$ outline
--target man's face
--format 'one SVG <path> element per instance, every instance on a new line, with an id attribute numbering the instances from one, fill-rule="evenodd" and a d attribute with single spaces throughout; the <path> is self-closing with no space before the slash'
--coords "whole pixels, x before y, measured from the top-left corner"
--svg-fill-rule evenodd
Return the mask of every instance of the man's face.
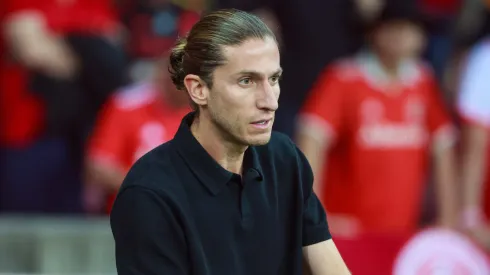
<path id="1" fill-rule="evenodd" d="M 382 24 L 375 32 L 374 37 L 374 42 L 380 51 L 387 56 L 398 59 L 413 58 L 421 54 L 425 43 L 425 38 L 422 29 L 413 23 L 405 21 L 393 21 Z"/>
<path id="2" fill-rule="evenodd" d="M 206 112 L 218 131 L 222 132 L 223 136 L 231 142 L 243 145 L 262 145 L 267 143 L 270 139 L 275 112 L 278 107 L 278 100 L 280 92 L 279 81 L 282 71 L 280 65 L 280 54 L 276 43 L 271 37 L 264 40 L 260 39 L 249 40 L 239 46 L 231 47 L 224 47 L 223 51 L 227 61 L 225 65 L 217 67 L 213 74 L 213 86 L 209 93 L 207 104 L 201 111 Z"/>

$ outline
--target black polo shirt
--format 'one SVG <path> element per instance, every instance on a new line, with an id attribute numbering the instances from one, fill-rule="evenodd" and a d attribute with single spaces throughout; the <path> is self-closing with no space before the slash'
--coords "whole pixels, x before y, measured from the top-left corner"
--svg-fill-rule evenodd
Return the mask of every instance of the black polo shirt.
<path id="1" fill-rule="evenodd" d="M 330 239 L 325 213 L 312 188 L 313 177 L 311 169 L 305 157 L 285 135 L 273 132 L 271 141 L 265 146 L 249 147 L 245 154 L 243 176 L 232 173 L 224 169 L 209 155 L 192 134 L 189 127 L 193 118 L 192 113 L 185 117 L 174 139 L 154 149 L 136 162 L 124 180 L 111 214 L 111 225 L 116 244 L 116 262 L 119 275 L 153 274 L 178 275 L 182 274 L 209 275 L 270 275 L 301 274 L 302 260 L 302 247 Z"/>

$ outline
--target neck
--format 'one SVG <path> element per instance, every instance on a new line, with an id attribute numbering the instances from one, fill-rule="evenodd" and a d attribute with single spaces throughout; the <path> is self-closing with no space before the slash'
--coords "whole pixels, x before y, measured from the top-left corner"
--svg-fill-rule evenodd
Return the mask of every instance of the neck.
<path id="1" fill-rule="evenodd" d="M 381 66 L 388 76 L 392 79 L 397 79 L 399 76 L 399 66 L 401 62 L 398 58 L 394 58 L 389 56 L 377 53 L 377 56 Z"/>
<path id="2" fill-rule="evenodd" d="M 194 120 L 191 126 L 191 132 L 198 141 L 213 159 L 225 169 L 233 173 L 241 174 L 244 156 L 245 151 L 248 147 L 237 145 L 226 139 L 219 129 L 212 123 L 210 119 L 202 119 L 202 114 L 199 114 Z"/>

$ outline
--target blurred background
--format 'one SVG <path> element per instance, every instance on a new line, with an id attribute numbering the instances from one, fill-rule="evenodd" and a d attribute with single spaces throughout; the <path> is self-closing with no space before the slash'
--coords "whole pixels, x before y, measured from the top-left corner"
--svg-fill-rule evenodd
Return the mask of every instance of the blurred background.
<path id="1" fill-rule="evenodd" d="M 108 216 L 116 192 L 130 166 L 143 154 L 173 137 L 184 114 L 190 111 L 187 95 L 173 87 L 167 71 L 167 53 L 177 38 L 186 34 L 204 12 L 221 8 L 237 8 L 256 13 L 274 30 L 280 42 L 282 65 L 285 71 L 281 84 L 281 97 L 274 127 L 292 138 L 305 153 L 315 174 L 315 189 L 329 214 L 329 222 L 335 241 L 353 274 L 489 274 L 490 232 L 487 221 L 490 193 L 487 189 L 487 150 L 490 116 L 490 1 L 483 0 L 63 0 L 0 0 L 0 274 L 115 274 L 114 247 Z"/>

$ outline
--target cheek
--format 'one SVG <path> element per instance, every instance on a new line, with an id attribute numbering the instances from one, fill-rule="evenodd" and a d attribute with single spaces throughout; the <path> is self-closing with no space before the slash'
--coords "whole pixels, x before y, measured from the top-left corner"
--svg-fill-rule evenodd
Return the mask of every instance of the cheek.
<path id="1" fill-rule="evenodd" d="M 229 114 L 239 111 L 245 101 L 244 97 L 245 93 L 229 88 L 224 88 L 219 90 L 212 99 L 218 109 Z"/>
<path id="2" fill-rule="evenodd" d="M 210 97 L 209 107 L 213 113 L 220 117 L 220 121 L 228 121 L 230 125 L 235 125 L 239 122 L 244 119 L 242 114 L 244 109 L 246 105 L 245 103 L 247 100 L 243 91 L 238 91 L 234 90 L 227 88 L 229 89 L 223 89 L 212 91 L 211 90 Z"/>

